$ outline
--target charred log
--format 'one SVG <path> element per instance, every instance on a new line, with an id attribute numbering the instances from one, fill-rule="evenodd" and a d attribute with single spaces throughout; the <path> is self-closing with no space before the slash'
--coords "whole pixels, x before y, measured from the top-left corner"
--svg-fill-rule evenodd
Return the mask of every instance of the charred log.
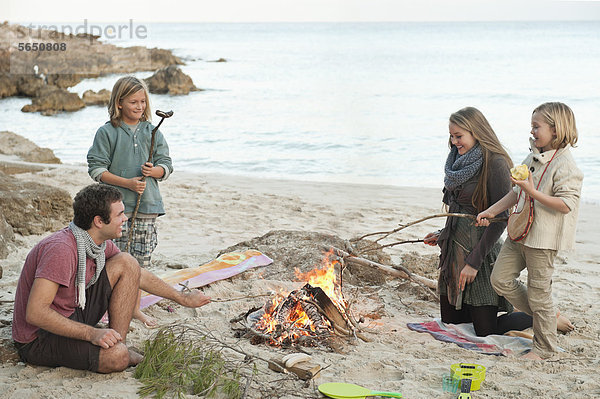
<path id="1" fill-rule="evenodd" d="M 333 336 L 356 336 L 352 323 L 348 320 L 347 311 L 343 309 L 344 301 L 341 310 L 320 287 L 314 287 L 307 283 L 302 288 L 293 291 L 276 305 L 269 302 L 265 307 L 264 311 L 274 323 L 269 323 L 270 327 L 265 327 L 260 324 L 261 319 L 248 323 L 246 336 L 250 339 L 253 344 L 265 342 L 286 347 L 295 345 L 314 346 L 327 340 Z M 239 321 L 240 316 L 232 320 Z M 244 315 L 249 316 L 248 312 Z"/>

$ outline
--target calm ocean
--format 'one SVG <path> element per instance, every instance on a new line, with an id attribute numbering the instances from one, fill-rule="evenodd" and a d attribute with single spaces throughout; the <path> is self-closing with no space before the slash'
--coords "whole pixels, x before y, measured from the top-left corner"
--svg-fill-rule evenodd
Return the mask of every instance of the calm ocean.
<path id="1" fill-rule="evenodd" d="M 168 48 L 188 62 L 182 68 L 203 91 L 184 96 L 151 95 L 152 109 L 173 110 L 175 114 L 161 128 L 169 143 L 176 170 L 323 181 L 391 184 L 401 186 L 441 187 L 443 166 L 447 152 L 447 116 L 465 106 L 475 106 L 484 112 L 516 163 L 520 163 L 527 153 L 531 110 L 544 101 L 562 101 L 574 108 L 580 135 L 579 146 L 572 152 L 585 175 L 583 197 L 585 201 L 600 203 L 600 159 L 593 148 L 600 149 L 599 115 L 600 105 L 600 22 L 543 22 L 449 23 L 148 24 L 148 39 L 109 41 L 113 44 Z M 83 163 L 96 129 L 107 120 L 106 108 L 91 106 L 80 111 L 48 117 L 19 112 L 30 99 L 14 98 L 0 100 L 0 130 L 11 130 L 53 150 L 66 163 Z M 70 90 L 80 93 L 88 89 L 111 88 L 118 75 L 85 81 Z M 228 63 L 208 62 L 223 57 Z M 139 73 L 140 78 L 152 73 Z"/>

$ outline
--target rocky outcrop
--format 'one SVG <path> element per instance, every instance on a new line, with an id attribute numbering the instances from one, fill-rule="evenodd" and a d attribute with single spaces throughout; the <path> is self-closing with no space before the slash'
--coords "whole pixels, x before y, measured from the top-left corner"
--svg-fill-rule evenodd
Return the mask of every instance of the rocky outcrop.
<path id="1" fill-rule="evenodd" d="M 149 49 L 139 46 L 125 48 L 100 42 L 97 36 L 86 34 L 65 34 L 54 31 L 33 29 L 3 22 L 0 26 L 0 42 L 12 44 L 6 48 L 0 48 L 0 98 L 15 96 L 24 96 L 33 98 L 33 104 L 23 107 L 24 112 L 41 112 L 47 115 L 60 111 L 75 111 L 85 106 L 84 102 L 75 94 L 63 90 L 77 84 L 83 79 L 112 74 L 120 74 L 154 70 L 171 65 L 180 65 L 184 62 L 168 50 L 160 49 Z M 69 51 L 19 51 L 18 44 L 23 42 L 50 43 L 64 44 Z"/>
<path id="2" fill-rule="evenodd" d="M 12 228 L 6 221 L 3 214 L 3 210 L 0 208 L 0 259 L 6 258 L 9 253 L 10 244 L 14 239 L 14 234 Z M 0 267 L 0 278 L 2 273 L 2 269 Z"/>
<path id="3" fill-rule="evenodd" d="M 141 46 L 121 47 L 99 41 L 97 36 L 82 34 L 78 35 L 66 34 L 50 30 L 30 30 L 25 27 L 13 24 L 1 24 L 0 29 L 0 36 L 5 42 L 13 44 L 7 50 L 3 49 L 0 53 L 0 73 L 11 74 L 13 78 L 25 74 L 43 76 L 48 84 L 64 88 L 70 87 L 76 84 L 83 78 L 96 77 L 113 73 L 127 73 L 153 70 L 170 65 L 179 65 L 183 64 L 182 60 L 172 54 L 169 50 L 161 49 L 149 49 Z M 19 51 L 17 46 L 18 42 L 28 42 L 31 38 L 32 42 L 43 42 L 64 44 L 69 51 Z"/>
<path id="4" fill-rule="evenodd" d="M 176 95 L 189 94 L 190 91 L 197 91 L 199 90 L 193 83 L 192 79 L 187 75 L 182 72 L 180 68 L 174 65 L 172 65 L 159 70 L 149 78 L 145 79 L 145 81 L 151 93 L 160 94 L 167 94 Z"/>
<path id="5" fill-rule="evenodd" d="M 17 95 L 17 84 L 15 80 L 8 75 L 0 73 L 0 98 L 8 97 Z"/>
<path id="6" fill-rule="evenodd" d="M 6 174 L 2 170 L 8 171 L 13 170 L 18 173 L 39 171 L 38 165 L 25 164 L 21 161 L 40 163 L 61 163 L 50 149 L 39 147 L 27 139 L 8 131 L 2 131 L 0 135 L 0 154 L 13 155 L 19 157 L 20 161 L 6 160 L 0 161 L 0 259 L 4 258 L 8 255 L 14 240 L 14 232 L 24 235 L 31 234 L 40 234 L 44 232 L 61 228 L 72 219 L 72 200 L 70 194 L 62 189 L 44 185 L 34 182 L 24 182 Z"/>
<path id="7" fill-rule="evenodd" d="M 86 106 L 91 105 L 100 105 L 107 106 L 110 100 L 111 93 L 112 92 L 106 89 L 103 89 L 96 93 L 92 90 L 87 90 L 82 94 L 82 99 Z"/>
<path id="8" fill-rule="evenodd" d="M 0 134 L 0 154 L 11 155 L 16 155 L 23 160 L 29 162 L 42 163 L 57 164 L 61 163 L 60 159 L 56 157 L 52 150 L 48 148 L 41 148 L 29 140 L 12 132 L 6 131 L 2 131 Z"/>
<path id="9" fill-rule="evenodd" d="M 31 75 L 21 75 L 17 80 L 17 95 L 22 96 L 30 97 L 34 97 L 38 95 L 39 91 L 45 86 L 44 80 L 42 78 Z"/>
<path id="10" fill-rule="evenodd" d="M 48 85 L 52 85 L 61 88 L 68 88 L 76 85 L 83 80 L 83 76 L 74 74 L 50 74 L 45 78 Z"/>
<path id="11" fill-rule="evenodd" d="M 173 55 L 170 50 L 153 48 L 148 51 L 150 51 L 150 57 L 152 64 L 152 69 L 156 69 L 164 67 L 171 65 L 184 65 L 184 62 L 180 58 Z"/>
<path id="12" fill-rule="evenodd" d="M 72 218 L 72 200 L 70 194 L 65 190 L 58 188 L 44 185 L 34 182 L 24 182 L 13 177 L 0 173 L 0 208 L 3 212 L 5 220 L 14 232 L 22 235 L 41 234 L 47 231 L 57 230 L 65 226 Z"/>
<path id="13" fill-rule="evenodd" d="M 21 75 L 13 77 L 7 74 L 0 73 L 0 98 L 14 96 L 34 97 L 37 93 L 39 89 L 45 85 L 44 81 L 42 78 L 31 75 Z"/>
<path id="14" fill-rule="evenodd" d="M 85 104 L 79 96 L 75 93 L 71 93 L 64 89 L 54 86 L 47 85 L 39 89 L 36 96 L 32 100 L 32 104 L 26 105 L 21 109 L 24 112 L 40 112 L 45 115 L 51 115 L 61 111 L 75 111 L 85 107 Z"/>

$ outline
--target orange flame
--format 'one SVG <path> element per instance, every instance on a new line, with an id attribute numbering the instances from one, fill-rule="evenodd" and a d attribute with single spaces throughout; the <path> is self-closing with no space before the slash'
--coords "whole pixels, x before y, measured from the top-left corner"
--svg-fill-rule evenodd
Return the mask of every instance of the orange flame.
<path id="1" fill-rule="evenodd" d="M 343 297 L 340 285 L 337 279 L 335 269 L 335 265 L 340 265 L 337 260 L 330 260 L 334 252 L 329 251 L 322 260 L 323 266 L 319 269 L 315 269 L 306 273 L 302 273 L 296 268 L 296 277 L 299 281 L 303 281 L 314 287 L 320 287 L 329 297 L 336 306 L 340 312 L 345 313 L 346 303 Z M 317 331 L 315 324 L 306 313 L 303 308 L 301 302 L 297 302 L 284 322 L 285 325 L 280 325 L 279 328 L 283 330 L 276 341 L 268 342 L 273 345 L 279 345 L 287 339 L 296 340 L 302 335 L 307 336 Z M 282 301 L 286 299 L 289 294 L 279 293 L 265 305 L 265 313 L 258 321 L 255 325 L 256 329 L 267 334 L 275 332 L 280 324 L 278 320 L 274 317 L 273 312 Z M 330 323 L 324 318 L 320 327 L 331 329 Z"/>
<path id="2" fill-rule="evenodd" d="M 346 303 L 342 293 L 340 283 L 338 282 L 335 267 L 337 265 L 341 266 L 337 260 L 332 261 L 333 251 L 331 250 L 326 253 L 322 261 L 322 268 L 313 270 L 306 273 L 302 273 L 297 269 L 295 270 L 296 278 L 300 281 L 305 281 L 314 287 L 320 287 L 327 295 L 341 312 L 346 308 Z"/>

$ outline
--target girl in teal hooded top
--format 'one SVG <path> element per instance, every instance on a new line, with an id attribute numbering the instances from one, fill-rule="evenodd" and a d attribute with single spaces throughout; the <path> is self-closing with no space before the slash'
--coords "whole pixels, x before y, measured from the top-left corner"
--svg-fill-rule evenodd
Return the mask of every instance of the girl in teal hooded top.
<path id="1" fill-rule="evenodd" d="M 152 154 L 152 162 L 148 162 L 151 140 L 151 133 L 154 127 L 150 122 L 151 114 L 147 87 L 143 82 L 132 76 L 128 76 L 120 79 L 114 84 L 108 109 L 111 120 L 99 128 L 87 156 L 89 175 L 96 181 L 114 186 L 122 192 L 126 215 L 131 218 L 137 202 L 137 197 L 141 194 L 140 205 L 132 228 L 130 219 L 125 227 L 122 236 L 114 241 L 122 252 L 126 250 L 129 233 L 129 229 L 133 228 L 133 236 L 129 253 L 137 259 L 141 267 L 149 267 L 151 259 L 151 255 L 157 244 L 156 218 L 166 213 L 157 182 L 167 179 L 173 170 L 168 145 L 161 132 L 157 131 L 155 135 L 155 143 Z M 138 306 L 133 316 L 150 326 L 156 324 L 154 320 L 141 313 Z"/>

